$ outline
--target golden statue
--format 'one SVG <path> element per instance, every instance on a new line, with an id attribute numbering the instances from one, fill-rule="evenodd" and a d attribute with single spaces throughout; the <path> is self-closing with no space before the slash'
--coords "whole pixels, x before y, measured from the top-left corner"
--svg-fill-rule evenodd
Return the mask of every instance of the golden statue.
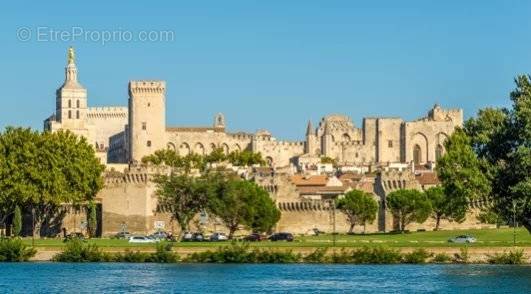
<path id="1" fill-rule="evenodd" d="M 74 49 L 73 47 L 69 47 L 68 52 L 67 58 L 68 62 L 68 64 L 74 64 L 75 60 L 75 54 Z"/>

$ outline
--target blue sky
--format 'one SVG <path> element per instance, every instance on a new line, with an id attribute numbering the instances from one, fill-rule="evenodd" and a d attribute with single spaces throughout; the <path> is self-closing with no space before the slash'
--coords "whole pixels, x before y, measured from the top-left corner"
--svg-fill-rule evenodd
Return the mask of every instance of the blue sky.
<path id="1" fill-rule="evenodd" d="M 531 1 L 307 1 L 192 1 L 142 1 L 137 3 L 112 1 L 52 1 L 4 3 L 0 12 L 0 79 L 2 87 L 0 127 L 12 125 L 42 128 L 42 120 L 54 111 L 55 91 L 63 82 L 66 48 L 72 44 L 76 49 L 80 81 L 88 89 L 90 105 L 127 105 L 127 81 L 137 79 L 162 79 L 167 81 L 167 120 L 169 125 L 211 125 L 214 113 L 224 112 L 230 131 L 254 131 L 267 128 L 279 139 L 302 139 L 308 118 L 316 124 L 321 117 L 332 112 L 350 115 L 359 127 L 364 116 L 399 116 L 409 120 L 422 116 L 436 102 L 445 107 L 461 107 L 468 117 L 484 106 L 508 106 L 514 75 L 531 72 Z M 72 32 L 74 27 L 90 32 L 130 32 L 134 36 L 143 31 L 171 31 L 174 35 L 173 41 L 125 41 L 116 39 L 104 44 L 96 37 L 54 40 L 48 32 L 37 39 L 37 32 L 60 31 Z M 21 28 L 28 28 L 32 34 L 29 41 L 18 40 L 17 33 Z"/>

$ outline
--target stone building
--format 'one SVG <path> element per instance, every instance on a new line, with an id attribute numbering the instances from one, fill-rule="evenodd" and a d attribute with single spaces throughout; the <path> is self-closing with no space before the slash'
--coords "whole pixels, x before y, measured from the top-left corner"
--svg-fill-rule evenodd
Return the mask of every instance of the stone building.
<path id="1" fill-rule="evenodd" d="M 223 113 L 215 114 L 212 126 L 167 126 L 166 121 L 166 82 L 157 80 L 130 81 L 128 87 L 128 106 L 89 107 L 87 90 L 79 81 L 74 49 L 70 48 L 65 69 L 65 81 L 56 93 L 56 112 L 44 121 L 44 129 L 51 131 L 66 129 L 84 137 L 94 146 L 98 156 L 107 166 L 105 188 L 96 196 L 101 208 L 103 234 L 117 233 L 126 223 L 131 231 L 147 233 L 171 221 L 167 215 L 157 213 L 157 202 L 154 185 L 150 180 L 154 171 L 140 165 L 141 159 L 157 150 L 169 148 L 183 155 L 194 153 L 204 155 L 220 147 L 226 152 L 248 150 L 261 153 L 270 167 L 246 171 L 244 175 L 254 180 L 268 190 L 283 213 L 277 229 L 303 233 L 315 227 L 330 232 L 330 200 L 341 196 L 352 189 L 360 189 L 373 193 L 380 204 L 379 220 L 365 229 L 372 231 L 390 231 L 393 227 L 393 221 L 385 209 L 385 195 L 394 189 L 405 188 L 424 189 L 437 183 L 433 176 L 417 174 L 422 169 L 432 169 L 437 158 L 445 152 L 443 143 L 457 126 L 461 126 L 463 122 L 463 113 L 461 109 L 444 109 L 436 105 L 422 118 L 410 122 L 397 118 L 364 118 L 361 127 L 357 127 L 348 116 L 336 114 L 323 117 L 315 129 L 309 121 L 304 141 L 278 141 L 268 130 L 259 130 L 254 133 L 228 131 Z M 337 167 L 320 165 L 322 157 L 329 157 L 336 162 Z M 337 227 L 340 232 L 348 227 L 343 217 L 338 217 L 344 224 Z M 312 170 L 318 178 L 305 178 Z"/>

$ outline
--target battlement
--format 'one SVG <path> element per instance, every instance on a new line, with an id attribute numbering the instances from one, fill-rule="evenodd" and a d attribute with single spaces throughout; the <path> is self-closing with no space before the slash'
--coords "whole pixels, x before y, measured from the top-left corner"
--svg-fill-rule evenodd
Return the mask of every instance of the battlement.
<path id="1" fill-rule="evenodd" d="M 130 81 L 129 84 L 129 93 L 130 95 L 135 94 L 164 94 L 166 89 L 166 85 L 165 81 L 155 80 L 142 80 L 140 81 Z"/>
<path id="2" fill-rule="evenodd" d="M 319 200 L 315 200 L 311 201 L 305 201 L 285 202 L 281 202 L 277 203 L 279 210 L 284 211 L 327 211 L 331 210 L 330 203 L 325 201 Z"/>
<path id="3" fill-rule="evenodd" d="M 359 146 L 363 145 L 362 141 L 357 140 L 355 141 L 351 141 L 335 142 L 336 147 L 337 146 Z"/>
<path id="4" fill-rule="evenodd" d="M 117 106 L 114 107 L 110 106 L 112 107 L 92 107 L 88 108 L 87 113 L 87 117 L 90 118 L 127 118 L 128 116 L 128 109 L 127 107 Z"/>
<path id="5" fill-rule="evenodd" d="M 230 134 L 226 134 L 231 138 L 241 140 L 248 140 L 253 138 L 253 134 L 243 133 L 228 133 Z"/>

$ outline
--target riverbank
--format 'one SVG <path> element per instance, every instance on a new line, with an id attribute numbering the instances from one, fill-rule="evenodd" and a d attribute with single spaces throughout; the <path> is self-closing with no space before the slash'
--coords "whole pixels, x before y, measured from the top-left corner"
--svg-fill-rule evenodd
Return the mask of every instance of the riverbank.
<path id="1" fill-rule="evenodd" d="M 427 252 L 433 255 L 441 254 L 445 254 L 452 258 L 457 254 L 461 254 L 463 249 L 466 248 L 468 259 L 467 263 L 487 263 L 489 258 L 497 254 L 502 254 L 517 250 L 522 250 L 525 257 L 524 263 L 531 264 L 531 247 L 463 247 L 436 247 L 426 248 Z M 62 252 L 62 250 L 57 248 L 36 248 L 37 252 L 35 256 L 30 259 L 30 261 L 52 261 L 54 256 Z M 182 247 L 171 250 L 182 258 L 186 258 L 193 254 L 203 253 L 209 251 L 215 250 L 217 248 L 207 247 Z M 289 252 L 306 256 L 322 248 L 318 247 L 290 247 L 289 249 L 283 248 L 271 248 L 267 250 L 278 252 Z M 131 251 L 145 253 L 151 253 L 155 252 L 155 247 L 148 248 L 102 248 L 102 252 L 112 254 L 121 253 Z M 330 256 L 350 248 L 334 247 L 336 248 L 327 248 L 326 254 Z M 419 249 L 418 247 L 404 247 L 396 250 L 403 254 L 407 254 Z M 224 245 L 229 247 L 229 244 Z"/>

